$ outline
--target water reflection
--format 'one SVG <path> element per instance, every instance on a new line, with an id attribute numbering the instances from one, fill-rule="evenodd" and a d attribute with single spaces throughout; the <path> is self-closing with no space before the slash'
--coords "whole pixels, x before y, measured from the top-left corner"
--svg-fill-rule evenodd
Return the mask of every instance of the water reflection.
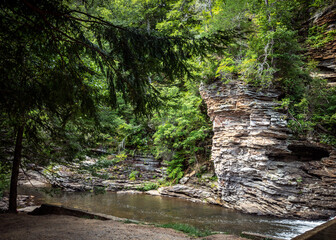
<path id="1" fill-rule="evenodd" d="M 124 218 L 156 223 L 169 223 L 173 222 L 182 223 L 186 223 L 202 229 L 209 229 L 214 231 L 227 232 L 239 234 L 243 231 L 247 231 L 264 234 L 286 239 L 290 239 L 318 225 L 323 223 L 323 221 L 309 221 L 293 220 L 243 214 L 236 211 L 212 205 L 194 203 L 187 201 L 181 199 L 141 194 L 120 194 L 108 192 L 109 193 L 97 195 L 89 193 L 69 193 L 63 192 L 52 196 L 43 192 L 32 189 L 20 189 L 20 194 L 30 194 L 36 196 L 36 201 L 40 203 L 46 203 L 66 206 L 85 210 L 89 211 L 102 213 Z"/>

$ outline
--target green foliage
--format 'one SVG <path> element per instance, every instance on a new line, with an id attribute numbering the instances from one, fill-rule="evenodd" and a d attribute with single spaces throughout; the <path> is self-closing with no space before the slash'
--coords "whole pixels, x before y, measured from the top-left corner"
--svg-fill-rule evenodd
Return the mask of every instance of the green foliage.
<path id="1" fill-rule="evenodd" d="M 299 184 L 301 184 L 303 180 L 302 177 L 300 177 L 296 179 L 296 182 Z"/>
<path id="2" fill-rule="evenodd" d="M 116 158 L 112 159 L 107 159 L 104 157 L 102 157 L 95 163 L 91 165 L 81 165 L 80 170 L 78 171 L 86 173 L 88 170 L 92 176 L 97 177 L 104 179 L 109 179 L 110 177 L 110 176 L 106 169 L 111 167 L 119 163 L 119 159 Z"/>
<path id="3" fill-rule="evenodd" d="M 327 81 L 315 78 L 310 83 L 310 87 L 305 89 L 305 93 L 301 99 L 295 103 L 289 98 L 282 99 L 282 108 L 287 110 L 290 118 L 288 122 L 290 127 L 298 137 L 312 136 L 323 143 L 335 146 L 336 126 L 335 116 L 336 106 L 336 100 L 335 95 L 336 91 L 336 87 L 327 87 Z"/>
<path id="4" fill-rule="evenodd" d="M 174 180 L 170 180 L 166 178 L 163 179 L 162 177 L 161 179 L 157 179 L 159 180 L 157 181 L 160 187 L 163 187 L 170 186 L 174 185 L 175 181 Z"/>
<path id="5" fill-rule="evenodd" d="M 308 0 L 310 1 L 306 1 L 310 3 L 309 7 L 310 6 L 311 7 L 322 8 L 328 6 L 334 2 L 334 0 Z"/>
<path id="6" fill-rule="evenodd" d="M 157 227 L 170 228 L 186 233 L 190 236 L 197 237 L 205 237 L 214 234 L 214 233 L 208 230 L 201 230 L 187 224 L 177 223 L 169 223 L 167 224 L 157 225 Z"/>
<path id="7" fill-rule="evenodd" d="M 307 98 L 303 97 L 300 102 L 294 105 L 289 111 L 292 112 L 292 118 L 294 119 L 289 120 L 288 124 L 290 128 L 298 134 L 301 135 L 308 131 L 312 131 L 314 126 L 314 124 L 310 121 L 309 117 L 309 108 L 308 103 L 309 105 Z"/>
<path id="8" fill-rule="evenodd" d="M 150 119 L 146 118 L 137 118 L 130 113 L 130 105 L 122 105 L 123 109 L 115 113 L 111 113 L 111 119 L 114 115 L 118 120 L 111 122 L 103 120 L 102 124 L 104 127 L 101 142 L 112 151 L 116 152 L 122 150 L 129 154 L 142 153 L 150 153 L 168 162 L 168 166 L 169 178 L 179 180 L 183 175 L 185 169 L 198 161 L 205 161 L 209 156 L 210 151 L 209 146 L 212 135 L 211 124 L 206 115 L 205 108 L 199 95 L 196 83 L 189 82 L 181 86 L 176 86 L 168 87 L 157 84 L 163 103 L 158 112 L 153 115 Z M 110 120 L 109 116 L 106 120 Z M 182 83 L 177 82 L 177 85 Z"/>
<path id="9" fill-rule="evenodd" d="M 134 181 L 139 177 L 141 177 L 140 173 L 138 172 L 140 171 L 132 171 L 129 175 L 129 180 Z"/>
<path id="10" fill-rule="evenodd" d="M 105 187 L 95 186 L 94 185 L 93 192 L 95 195 L 101 194 L 105 194 L 106 192 L 106 191 Z"/>
<path id="11" fill-rule="evenodd" d="M 0 198 L 2 198 L 5 191 L 7 191 L 9 187 L 10 177 L 9 171 L 8 167 L 5 166 L 0 163 Z"/>
<path id="12" fill-rule="evenodd" d="M 336 138 L 335 136 L 328 133 L 329 134 L 323 133 L 319 135 L 319 136 L 321 143 L 327 144 L 332 146 L 336 146 Z"/>
<path id="13" fill-rule="evenodd" d="M 11 149 L 13 145 L 12 133 L 11 129 L 6 129 L 6 120 L 0 120 L 0 173 L 0 198 L 2 197 L 4 192 L 8 190 L 9 186 L 10 172 L 10 168 L 11 168 L 9 159 L 11 159 Z M 5 117 L 6 116 L 0 115 L 0 119 Z"/>
<path id="14" fill-rule="evenodd" d="M 104 168 L 108 168 L 116 164 L 117 162 L 118 164 L 118 160 L 112 159 L 114 160 L 107 159 L 101 158 L 103 159 L 99 159 L 93 166 L 97 168 L 98 169 Z"/>
<path id="15" fill-rule="evenodd" d="M 114 163 L 118 163 L 125 160 L 127 157 L 126 153 L 122 152 L 116 155 L 114 161 L 113 159 Z"/>
<path id="16" fill-rule="evenodd" d="M 13 147 L 15 137 L 23 138 L 22 147 L 23 164 L 31 162 L 46 166 L 50 160 L 65 163 L 84 156 L 87 148 L 101 146 L 120 151 L 127 147 L 134 151 L 150 151 L 152 130 L 147 121 L 139 120 L 131 115 L 148 116 L 161 105 L 160 92 L 156 89 L 156 85 L 171 83 L 177 79 L 183 79 L 186 75 L 190 76 L 189 61 L 196 57 L 203 58 L 212 51 L 221 51 L 231 37 L 222 32 L 201 37 L 186 33 L 175 37 L 165 35 L 155 29 L 158 24 L 178 1 L 170 1 L 165 4 L 158 0 L 144 1 L 80 1 L 46 0 L 26 1 L 15 0 L 0 2 L 0 70 L 2 74 L 0 81 L 0 92 L 1 126 L 5 130 L 0 137 L 10 139 Z M 122 109 L 112 111 L 107 106 Z M 21 155 L 20 145 L 17 156 Z M 98 174 L 94 167 L 93 174 Z M 103 173 L 104 178 L 109 176 Z"/>
<path id="17" fill-rule="evenodd" d="M 239 12 L 231 15 L 215 16 L 213 20 L 213 26 L 217 29 L 231 27 L 226 21 L 238 16 L 233 22 L 242 30 L 244 38 L 239 39 L 235 44 L 229 45 L 225 54 L 217 58 L 217 63 L 211 63 L 204 75 L 209 78 L 222 79 L 225 83 L 236 78 L 242 78 L 249 84 L 265 91 L 269 88 L 277 88 L 282 91 L 281 108 L 287 112 L 289 117 L 288 122 L 290 127 L 298 137 L 315 137 L 326 143 L 333 143 L 335 134 L 334 114 L 335 106 L 333 94 L 334 88 L 329 87 L 320 79 L 313 79 L 308 73 L 316 70 L 311 62 L 306 63 L 304 58 L 301 54 L 303 50 L 300 37 L 296 31 L 301 27 L 299 22 L 305 20 L 308 9 L 321 11 L 323 6 L 328 6 L 329 1 L 276 1 L 270 0 L 267 5 L 264 1 L 241 1 L 239 6 L 233 1 L 225 1 L 224 5 L 217 4 L 216 7 L 223 13 L 228 11 Z M 313 48 L 320 48 L 335 38 L 335 31 L 327 31 L 326 26 L 313 26 L 309 29 L 306 44 Z M 301 17 L 300 21 L 296 20 Z"/>
<path id="18" fill-rule="evenodd" d="M 218 180 L 218 179 L 217 175 L 215 175 L 211 177 L 210 180 L 214 182 Z"/>
<path id="19" fill-rule="evenodd" d="M 134 220 L 127 219 L 123 221 L 123 223 L 128 224 L 139 224 L 139 222 Z"/>
<path id="20" fill-rule="evenodd" d="M 280 87 L 286 95 L 291 95 L 291 98 L 298 99 L 302 96 L 304 84 L 309 75 L 302 71 L 303 63 L 300 54 L 301 48 L 298 42 L 297 32 L 293 28 L 288 19 L 292 16 L 294 9 L 297 7 L 298 3 L 294 1 L 290 3 L 282 1 L 280 2 L 275 2 L 271 5 L 267 6 L 260 6 L 253 20 L 256 30 L 252 34 L 248 43 L 249 47 L 246 52 L 245 58 L 240 66 L 240 72 L 247 82 L 259 87 L 266 89 L 271 86 Z"/>
<path id="21" fill-rule="evenodd" d="M 320 79 L 316 79 L 312 82 L 312 86 L 307 92 L 309 99 L 309 105 L 310 117 L 309 121 L 313 123 L 315 127 L 314 129 L 315 133 L 319 138 L 323 142 L 331 145 L 336 146 L 336 99 L 336 87 L 328 87 L 327 82 Z"/>
<path id="22" fill-rule="evenodd" d="M 248 18 L 248 11 L 251 7 L 254 1 L 246 0 L 226 0 L 224 1 L 214 1 L 212 12 L 212 17 L 209 21 L 209 31 L 212 32 L 219 31 L 217 30 L 224 31 L 230 29 L 236 29 L 240 31 L 245 31 L 250 26 L 250 22 Z"/>
<path id="23" fill-rule="evenodd" d="M 238 73 L 238 69 L 234 60 L 232 56 L 229 55 L 231 54 L 226 54 L 226 56 L 222 58 L 218 67 L 216 71 L 216 77 L 220 77 L 226 80 L 226 81 L 231 80 L 233 79 L 232 75 Z"/>
<path id="24" fill-rule="evenodd" d="M 311 78 L 308 73 L 312 70 L 311 64 L 305 62 L 297 30 L 300 24 L 297 19 L 305 15 L 309 9 L 321 9 L 329 4 L 330 0 L 308 0 L 281 1 L 235 0 L 200 1 L 196 0 L 133 0 L 87 1 L 83 3 L 76 1 L 32 1 L 31 6 L 23 1 L 15 0 L 0 3 L 1 30 L 0 67 L 3 77 L 0 81 L 0 126 L 4 131 L 0 131 L 1 148 L 0 156 L 7 165 L 13 152 L 6 151 L 14 146 L 15 135 L 20 126 L 25 127 L 23 147 L 24 164 L 29 161 L 47 166 L 50 160 L 64 162 L 87 155 L 86 149 L 99 147 L 118 154 L 114 160 L 101 159 L 94 165 L 87 168 L 93 175 L 108 178 L 108 174 L 99 170 L 118 164 L 129 154 L 152 154 L 168 163 L 168 177 L 163 184 L 171 184 L 181 179 L 188 168 L 208 160 L 212 135 L 211 124 L 206 114 L 206 108 L 198 92 L 198 83 L 195 79 L 208 83 L 220 79 L 224 82 L 239 78 L 256 87 L 264 90 L 275 87 L 282 90 L 281 108 L 289 114 L 289 125 L 298 136 L 317 136 L 323 143 L 336 144 L 336 99 L 335 88 L 328 88 L 323 80 Z M 335 31 L 327 31 L 325 26 L 309 28 L 307 44 L 314 48 L 322 47 L 335 37 Z M 129 177 L 133 181 L 140 175 L 134 171 Z"/>
<path id="25" fill-rule="evenodd" d="M 157 188 L 159 187 L 157 183 L 149 182 L 144 183 L 142 186 L 137 187 L 137 190 L 142 191 L 146 191 L 159 189 Z"/>
<path id="26" fill-rule="evenodd" d="M 306 43 L 312 48 L 316 49 L 324 47 L 326 43 L 333 41 L 336 37 L 336 30 L 327 30 L 326 27 L 327 27 L 326 24 L 325 25 L 319 26 L 313 26 L 310 28 L 309 29 L 308 37 Z"/>
<path id="27" fill-rule="evenodd" d="M 181 0 L 177 0 L 175 1 L 171 1 L 170 8 L 166 15 L 164 20 L 156 24 L 156 26 L 159 31 L 163 32 L 172 36 L 178 36 L 185 35 L 189 36 L 196 35 L 200 35 L 201 21 L 208 18 L 207 9 L 202 6 L 198 4 L 196 0 L 187 0 L 189 1 Z"/>
<path id="28" fill-rule="evenodd" d="M 166 109 L 159 115 L 154 115 L 152 122 L 157 125 L 157 129 L 153 136 L 154 140 L 154 145 L 153 152 L 155 152 L 156 157 L 160 157 L 168 162 L 168 170 L 169 178 L 178 180 L 183 177 L 184 170 L 188 167 L 189 163 L 197 161 L 203 161 L 207 159 L 209 150 L 207 146 L 212 135 L 211 124 L 206 115 L 202 110 L 202 99 L 196 92 L 195 86 L 193 84 L 186 86 L 189 91 L 181 92 L 177 87 L 167 88 L 163 91 L 164 96 L 170 100 L 166 102 Z"/>
<path id="29" fill-rule="evenodd" d="M 184 174 L 184 170 L 187 165 L 185 164 L 185 160 L 182 156 L 182 158 L 177 155 L 176 157 L 177 157 L 176 159 L 172 159 L 172 160 L 168 162 L 168 169 L 167 167 L 168 176 L 169 178 L 174 180 L 176 183 L 182 178 Z"/>

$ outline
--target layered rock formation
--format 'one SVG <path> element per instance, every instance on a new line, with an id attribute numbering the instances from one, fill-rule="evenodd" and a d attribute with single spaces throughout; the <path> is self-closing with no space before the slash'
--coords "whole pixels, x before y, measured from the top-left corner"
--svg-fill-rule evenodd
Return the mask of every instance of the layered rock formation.
<path id="1" fill-rule="evenodd" d="M 194 202 L 204 203 L 208 203 L 217 205 L 221 205 L 221 202 L 219 197 L 217 193 L 217 189 L 213 189 L 207 186 L 201 186 L 197 184 L 179 184 L 171 186 L 158 188 L 158 191 L 160 195 L 165 196 L 175 197 L 187 200 Z"/>
<path id="2" fill-rule="evenodd" d="M 291 217 L 316 218 L 332 216 L 336 214 L 336 154 L 335 150 L 319 144 L 291 140 L 290 133 L 287 128 L 286 115 L 275 109 L 279 106 L 275 101 L 279 95 L 278 91 L 259 92 L 240 81 L 234 81 L 228 84 L 219 82 L 206 86 L 201 86 L 200 92 L 208 107 L 208 114 L 213 122 L 213 129 L 214 133 L 212 151 L 212 158 L 218 178 L 222 202 L 224 206 L 250 213 L 274 215 L 284 217 Z"/>
<path id="3" fill-rule="evenodd" d="M 88 157 L 80 164 L 74 163 L 68 166 L 60 165 L 53 166 L 52 171 L 43 171 L 43 168 L 35 166 L 20 173 L 19 180 L 19 185 L 38 187 L 46 187 L 46 184 L 61 188 L 65 191 L 86 191 L 93 190 L 96 188 L 103 188 L 109 191 L 131 190 L 135 190 L 143 188 L 145 183 L 153 182 L 154 183 L 160 178 L 164 177 L 166 173 L 165 168 L 161 166 L 161 162 L 150 155 L 141 155 L 129 156 L 123 160 L 115 161 L 114 162 L 116 155 L 108 155 L 103 163 L 97 159 Z M 135 179 L 131 179 L 130 174 L 133 174 Z"/>
<path id="4" fill-rule="evenodd" d="M 336 4 L 334 4 L 325 9 L 314 14 L 312 18 L 305 24 L 309 25 L 305 28 L 311 27 L 315 27 L 324 28 L 326 32 L 322 33 L 325 37 L 329 34 L 330 36 L 327 42 L 320 47 L 316 48 L 310 48 L 308 52 L 309 57 L 317 62 L 317 67 L 321 71 L 315 74 L 320 77 L 328 80 L 330 86 L 336 86 L 336 37 L 335 33 L 331 34 L 331 33 L 336 31 Z"/>

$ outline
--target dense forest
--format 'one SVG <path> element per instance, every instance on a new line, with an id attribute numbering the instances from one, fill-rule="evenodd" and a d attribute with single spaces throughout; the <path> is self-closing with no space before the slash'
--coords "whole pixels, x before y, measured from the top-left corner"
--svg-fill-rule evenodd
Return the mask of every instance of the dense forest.
<path id="1" fill-rule="evenodd" d="M 335 29 L 330 31 L 322 26 L 303 26 L 315 12 L 328 6 L 334 1 L 322 0 L 170 0 L 85 0 L 70 1 L 6 0 L 0 2 L 0 63 L 1 78 L 0 83 L 0 132 L 0 193 L 9 188 L 10 176 L 12 183 L 11 191 L 16 194 L 17 175 L 20 168 L 32 163 L 46 167 L 52 162 L 63 163 L 79 161 L 91 153 L 90 149 L 98 149 L 119 155 L 150 154 L 168 163 L 167 181 L 175 183 L 182 178 L 186 170 L 209 161 L 211 152 L 212 124 L 207 115 L 206 107 L 199 93 L 199 85 L 220 81 L 225 83 L 240 79 L 260 90 L 279 89 L 282 93 L 278 100 L 288 117 L 288 126 L 297 138 L 307 138 L 336 147 L 336 88 L 328 85 L 328 81 L 311 74 L 318 71 L 316 62 L 307 55 L 308 49 L 319 49 L 336 37 Z"/>

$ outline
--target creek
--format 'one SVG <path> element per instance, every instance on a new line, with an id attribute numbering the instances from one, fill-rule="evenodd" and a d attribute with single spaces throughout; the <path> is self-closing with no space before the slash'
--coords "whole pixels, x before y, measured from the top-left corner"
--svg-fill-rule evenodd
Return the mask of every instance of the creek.
<path id="1" fill-rule="evenodd" d="M 108 192 L 104 194 L 96 194 L 85 192 L 50 192 L 50 189 L 45 190 L 33 188 L 21 188 L 19 190 L 19 194 L 31 195 L 35 196 L 34 202 L 37 204 L 45 203 L 75 208 L 85 210 L 92 212 L 102 213 L 118 217 L 159 224 L 170 223 L 185 223 L 203 229 L 232 233 L 238 235 L 243 231 L 258 233 L 285 239 L 290 239 L 323 223 L 325 221 L 314 221 L 286 219 L 265 216 L 261 216 L 245 214 L 218 206 L 199 203 L 195 203 L 181 199 L 161 196 L 153 196 L 145 194 L 125 194 L 112 192 Z"/>

